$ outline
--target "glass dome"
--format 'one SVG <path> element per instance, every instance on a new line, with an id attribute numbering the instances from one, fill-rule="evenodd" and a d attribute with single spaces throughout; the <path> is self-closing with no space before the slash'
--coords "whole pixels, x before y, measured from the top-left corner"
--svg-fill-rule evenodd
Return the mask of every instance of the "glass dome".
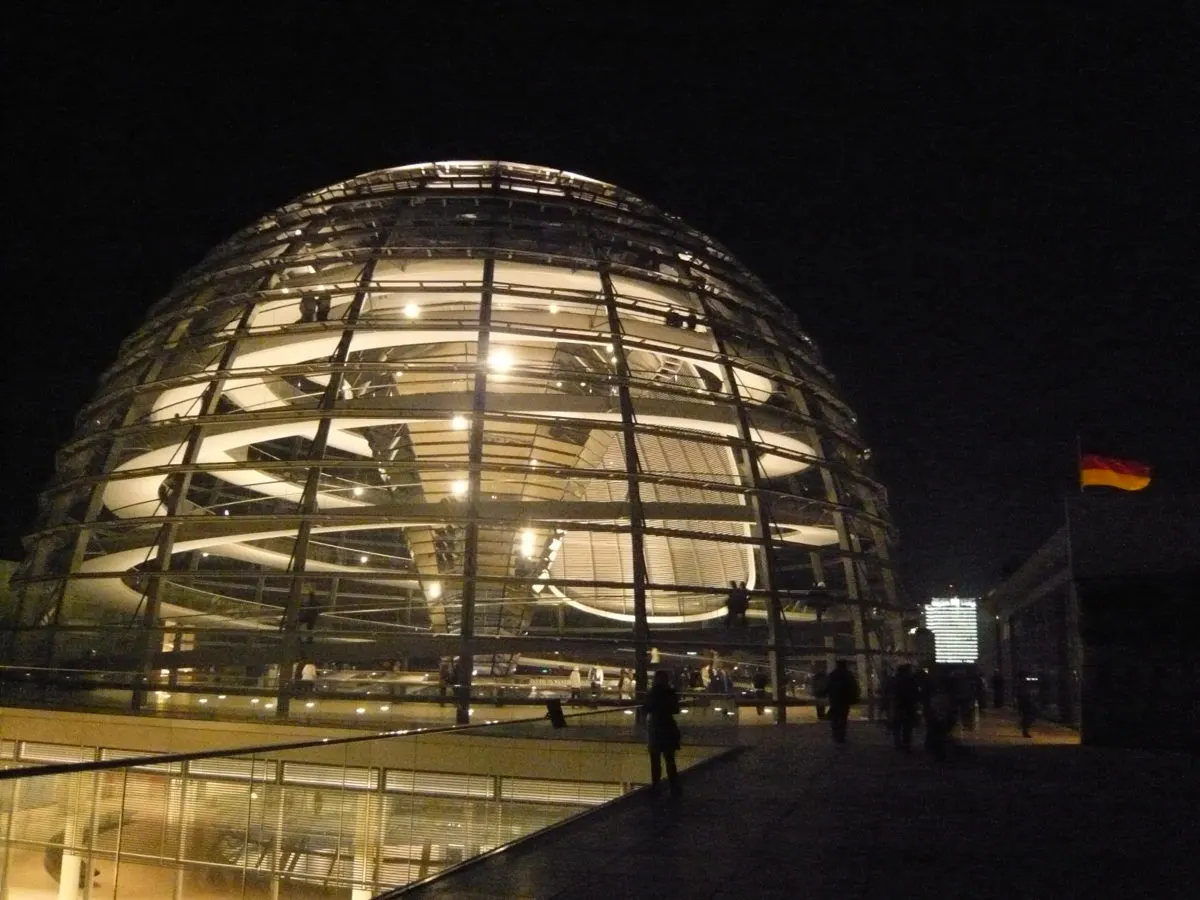
<path id="1" fill-rule="evenodd" d="M 19 578 L 17 657 L 49 664 L 96 655 L 154 675 L 165 651 L 195 654 L 231 647 L 283 672 L 278 690 L 286 700 L 291 666 L 304 654 L 355 660 L 404 659 L 409 667 L 432 669 L 448 654 L 487 655 L 494 671 L 512 670 L 550 638 L 598 639 L 638 648 L 726 627 L 731 582 L 746 583 L 748 627 L 810 620 L 813 608 L 843 610 L 865 647 L 881 611 L 896 608 L 885 492 L 872 478 L 854 417 L 794 314 L 714 240 L 620 188 L 554 169 L 499 162 L 442 162 L 376 171 L 302 196 L 235 235 L 185 275 L 124 344 L 60 458 Z M 896 644 L 891 626 L 876 629 L 879 649 Z"/>

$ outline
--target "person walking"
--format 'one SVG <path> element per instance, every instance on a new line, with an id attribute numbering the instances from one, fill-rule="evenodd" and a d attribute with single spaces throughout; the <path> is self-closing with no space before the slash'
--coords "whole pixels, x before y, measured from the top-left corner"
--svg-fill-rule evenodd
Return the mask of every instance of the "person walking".
<path id="1" fill-rule="evenodd" d="M 843 659 L 836 662 L 835 669 L 828 677 L 827 690 L 829 705 L 828 715 L 831 721 L 833 738 L 836 743 L 845 744 L 847 737 L 848 718 L 851 706 L 858 702 L 860 693 L 859 683 L 849 669 L 847 661 Z"/>
<path id="2" fill-rule="evenodd" d="M 1018 673 L 1016 680 L 1015 691 L 1019 720 L 1022 736 L 1026 738 L 1033 737 L 1030 730 L 1035 720 L 1035 709 L 1033 696 L 1029 678 L 1023 673 Z"/>
<path id="3" fill-rule="evenodd" d="M 670 683 L 670 673 L 665 670 L 660 670 L 655 673 L 652 686 L 643 707 L 647 717 L 647 734 L 651 779 L 650 794 L 657 794 L 664 760 L 671 795 L 677 797 L 682 793 L 678 782 L 675 754 L 681 745 L 681 735 L 674 716 L 680 712 L 679 696 Z"/>
<path id="4" fill-rule="evenodd" d="M 912 736 L 917 717 L 920 698 L 920 688 L 912 664 L 902 664 L 896 671 L 892 685 L 891 726 L 896 749 L 911 753 Z"/>

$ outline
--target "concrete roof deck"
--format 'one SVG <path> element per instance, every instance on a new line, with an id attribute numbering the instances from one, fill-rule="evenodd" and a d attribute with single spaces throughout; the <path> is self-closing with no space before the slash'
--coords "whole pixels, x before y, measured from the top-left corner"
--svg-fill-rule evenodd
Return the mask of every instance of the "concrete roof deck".
<path id="1" fill-rule="evenodd" d="M 941 764 L 921 751 L 919 730 L 911 756 L 896 751 L 882 726 L 852 720 L 848 745 L 833 745 L 825 726 L 803 718 L 786 728 L 744 728 L 750 749 L 684 775 L 681 800 L 636 793 L 562 827 L 394 896 L 454 898 L 620 898 L 631 897 L 744 898 L 1107 898 L 1200 896 L 1200 864 L 1193 844 L 1200 791 L 1200 769 L 1189 756 L 1080 747 L 1073 731 L 1039 723 L 1033 740 L 1023 739 L 1006 713 L 985 712 L 980 730 L 964 735 L 964 752 Z"/>

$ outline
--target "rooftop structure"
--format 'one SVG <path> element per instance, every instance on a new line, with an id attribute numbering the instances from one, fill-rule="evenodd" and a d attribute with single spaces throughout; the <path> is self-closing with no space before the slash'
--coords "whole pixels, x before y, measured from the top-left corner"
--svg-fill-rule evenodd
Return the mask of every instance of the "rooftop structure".
<path id="1" fill-rule="evenodd" d="M 17 605 L 9 620 L 10 658 L 30 667 L 79 663 L 136 673 L 134 703 L 161 678 L 236 663 L 274 674 L 279 714 L 286 715 L 301 662 L 336 660 L 432 672 L 455 656 L 460 695 L 469 698 L 472 673 L 511 674 L 554 639 L 576 659 L 627 660 L 642 685 L 650 646 L 724 633 L 731 583 L 746 583 L 748 632 L 765 650 L 782 648 L 781 629 L 820 610 L 852 624 L 858 650 L 895 648 L 900 633 L 885 490 L 869 475 L 869 452 L 816 347 L 791 310 L 714 240 L 627 191 L 589 178 L 543 167 L 496 162 L 442 162 L 375 171 L 304 195 L 240 231 L 185 274 L 126 341 L 62 451 L 17 581 Z"/>

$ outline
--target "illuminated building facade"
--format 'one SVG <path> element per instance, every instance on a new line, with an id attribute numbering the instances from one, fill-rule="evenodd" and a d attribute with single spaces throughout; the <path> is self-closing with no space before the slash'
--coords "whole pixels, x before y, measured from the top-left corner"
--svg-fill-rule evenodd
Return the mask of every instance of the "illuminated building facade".
<path id="1" fill-rule="evenodd" d="M 922 608 L 923 625 L 933 632 L 936 641 L 935 646 L 936 662 L 941 663 L 975 663 L 979 657 L 979 628 L 977 612 L 977 599 L 953 597 L 949 598 L 934 598 Z"/>
<path id="2" fill-rule="evenodd" d="M 18 580 L 18 604 L 7 629 L 14 659 L 47 667 L 85 658 L 134 671 L 149 685 L 162 671 L 238 660 L 277 669 L 280 714 L 295 689 L 291 674 L 300 660 L 403 660 L 408 669 L 437 670 L 439 657 L 460 656 L 467 695 L 472 668 L 511 672 L 542 638 L 633 648 L 643 680 L 647 647 L 681 635 L 720 634 L 730 582 L 747 583 L 751 633 L 764 649 L 785 623 L 808 619 L 815 591 L 829 617 L 852 622 L 859 648 L 894 648 L 899 626 L 885 491 L 872 479 L 856 421 L 795 315 L 718 243 L 674 217 L 612 185 L 556 170 L 508 163 L 451 161 L 377 171 L 304 195 L 239 232 L 183 277 L 124 345 L 62 451 Z"/>

